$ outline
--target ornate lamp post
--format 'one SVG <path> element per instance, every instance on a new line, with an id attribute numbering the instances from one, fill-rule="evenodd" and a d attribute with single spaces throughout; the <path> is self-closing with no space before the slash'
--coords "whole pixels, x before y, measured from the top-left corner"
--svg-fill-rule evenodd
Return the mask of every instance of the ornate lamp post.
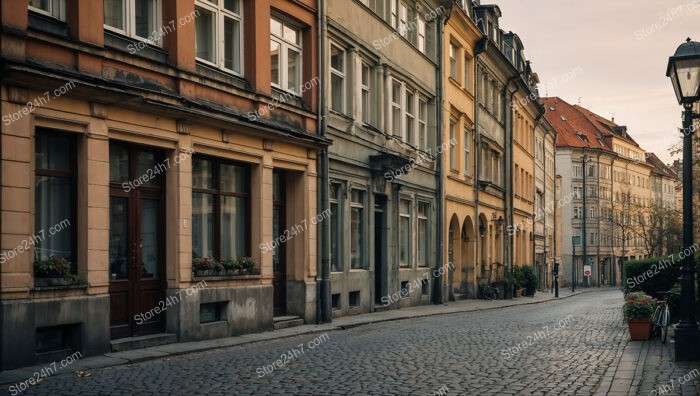
<path id="1" fill-rule="evenodd" d="M 700 119 L 700 114 L 694 113 L 692 109 L 693 104 L 700 101 L 700 43 L 691 41 L 689 37 L 686 43 L 679 46 L 673 56 L 669 58 L 666 76 L 670 77 L 679 103 L 684 107 L 683 116 L 683 248 L 688 250 L 693 243 L 692 191 L 692 151 L 693 119 Z M 693 361 L 700 360 L 700 333 L 695 316 L 695 277 L 694 258 L 691 253 L 683 259 L 680 278 L 681 288 L 681 318 L 675 333 L 675 355 L 676 361 Z"/>

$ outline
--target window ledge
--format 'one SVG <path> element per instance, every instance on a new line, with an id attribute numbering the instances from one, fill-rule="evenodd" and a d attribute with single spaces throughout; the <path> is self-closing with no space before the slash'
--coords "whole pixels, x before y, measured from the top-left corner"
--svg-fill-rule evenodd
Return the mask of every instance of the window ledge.
<path id="1" fill-rule="evenodd" d="M 69 38 L 68 32 L 68 28 L 66 23 L 57 19 L 37 12 L 29 11 L 28 26 L 31 29 L 58 36 L 64 38 Z"/>
<path id="2" fill-rule="evenodd" d="M 193 280 L 209 280 L 213 281 L 224 280 L 258 280 L 263 278 L 260 274 L 246 275 L 193 275 Z"/>
<path id="3" fill-rule="evenodd" d="M 369 269 L 361 268 L 352 268 L 348 271 L 351 272 L 365 272 L 369 271 Z"/>
<path id="4" fill-rule="evenodd" d="M 139 56 L 160 63 L 166 63 L 168 52 L 161 48 L 132 37 L 122 35 L 112 31 L 105 29 L 104 34 L 105 47 L 109 47 L 123 51 L 135 56 Z M 142 49 L 140 44 L 137 47 L 137 43 L 143 43 L 145 45 Z"/>
<path id="5" fill-rule="evenodd" d="M 87 290 L 88 286 L 87 284 L 73 284 L 69 285 L 58 285 L 52 286 L 36 285 L 29 290 L 32 292 L 53 291 L 68 290 L 80 289 Z"/>

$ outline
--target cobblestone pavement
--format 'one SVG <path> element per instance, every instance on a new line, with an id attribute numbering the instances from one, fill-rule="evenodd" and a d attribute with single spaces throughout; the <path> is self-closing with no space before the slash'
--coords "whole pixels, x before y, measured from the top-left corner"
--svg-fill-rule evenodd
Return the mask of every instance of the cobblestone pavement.
<path id="1" fill-rule="evenodd" d="M 621 294 L 618 290 L 583 294 L 556 301 L 477 312 L 469 312 L 372 324 L 342 331 L 329 331 L 326 336 L 314 334 L 238 346 L 92 371 L 91 377 L 79 378 L 71 373 L 55 375 L 26 390 L 25 394 L 68 395 L 231 394 L 325 394 L 424 395 L 442 392 L 447 395 L 534 394 L 594 394 L 609 367 L 618 367 L 629 336 L 621 317 Z M 278 359 L 288 360 L 287 364 L 275 364 Z"/>
<path id="2" fill-rule="evenodd" d="M 700 395 L 700 364 L 696 362 L 682 362 L 674 363 L 674 343 L 663 344 L 657 339 L 644 342 L 640 347 L 640 360 L 643 364 L 637 366 L 637 375 L 633 384 L 633 390 L 638 395 Z"/>

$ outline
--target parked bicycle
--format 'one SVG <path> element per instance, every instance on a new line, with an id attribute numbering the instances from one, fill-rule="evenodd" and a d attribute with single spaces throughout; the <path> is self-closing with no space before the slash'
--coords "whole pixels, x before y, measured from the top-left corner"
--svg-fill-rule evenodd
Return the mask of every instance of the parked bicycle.
<path id="1" fill-rule="evenodd" d="M 653 324 L 653 329 L 652 334 L 656 335 L 660 329 L 662 343 L 666 342 L 668 332 L 668 328 L 670 320 L 669 295 L 677 296 L 679 294 L 669 291 L 664 292 L 658 292 L 659 295 L 663 296 L 663 300 L 659 301 L 652 320 Z"/>
<path id="2" fill-rule="evenodd" d="M 479 287 L 479 291 L 478 298 L 483 299 L 489 300 L 493 300 L 498 299 L 499 295 L 499 290 L 489 285 L 480 285 Z"/>

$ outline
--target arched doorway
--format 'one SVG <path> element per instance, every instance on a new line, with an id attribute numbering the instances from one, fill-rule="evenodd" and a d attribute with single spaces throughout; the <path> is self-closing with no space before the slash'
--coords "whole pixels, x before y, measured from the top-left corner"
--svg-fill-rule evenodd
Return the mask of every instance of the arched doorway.
<path id="1" fill-rule="evenodd" d="M 458 288 L 460 280 L 461 268 L 461 251 L 459 219 L 457 218 L 456 214 L 453 214 L 450 221 L 448 236 L 448 262 L 453 264 L 448 266 L 447 280 L 448 290 L 448 297 L 450 301 L 455 301 L 455 288 Z"/>
<path id="2" fill-rule="evenodd" d="M 470 297 L 476 297 L 476 290 L 475 286 L 476 278 L 476 260 L 475 251 L 476 243 L 474 225 L 470 216 L 467 216 L 463 223 L 461 234 L 461 240 L 462 244 L 461 253 L 461 277 L 460 288 L 461 292 L 466 294 Z"/>

